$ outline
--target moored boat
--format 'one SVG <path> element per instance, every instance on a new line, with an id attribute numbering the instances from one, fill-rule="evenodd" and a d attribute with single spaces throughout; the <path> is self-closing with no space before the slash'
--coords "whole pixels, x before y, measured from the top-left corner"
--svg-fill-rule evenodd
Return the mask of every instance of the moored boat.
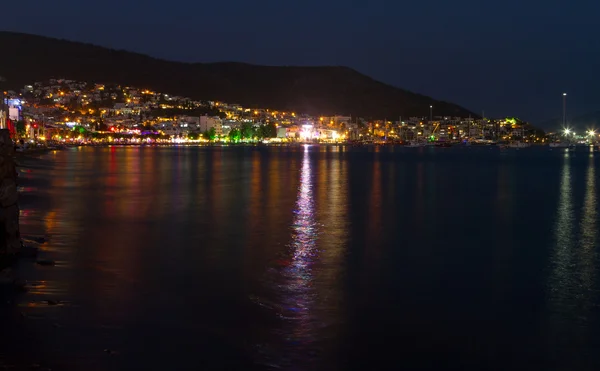
<path id="1" fill-rule="evenodd" d="M 413 148 L 416 147 L 424 147 L 425 145 L 425 143 L 424 142 L 416 141 L 411 141 L 405 146 Z"/>
<path id="2" fill-rule="evenodd" d="M 509 148 L 517 148 L 515 149 L 527 148 L 531 146 L 531 144 L 519 141 L 513 141 L 515 142 L 510 142 L 508 145 Z"/>

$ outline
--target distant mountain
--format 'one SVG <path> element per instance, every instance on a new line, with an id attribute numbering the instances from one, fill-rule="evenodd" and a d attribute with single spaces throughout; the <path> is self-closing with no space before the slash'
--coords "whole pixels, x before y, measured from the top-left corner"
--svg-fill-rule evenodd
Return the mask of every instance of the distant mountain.
<path id="1" fill-rule="evenodd" d="M 468 116 L 477 116 L 464 108 L 451 103 L 439 101 L 379 82 L 352 69 L 345 67 L 280 67 L 262 66 L 239 63 L 184 63 L 161 60 L 131 52 L 114 50 L 87 44 L 20 33 L 0 32 L 0 45 L 4 54 L 0 60 L 0 74 L 6 78 L 6 85 L 15 88 L 20 88 L 25 84 L 55 78 L 63 78 L 90 82 L 111 83 L 134 86 L 202 100 L 218 100 L 250 107 L 258 107 L 301 112 L 316 115 L 349 115 L 390 119 L 411 116 L 427 116 L 430 104 L 434 106 L 435 115 Z"/>
<path id="2" fill-rule="evenodd" d="M 600 130 L 600 111 L 596 111 L 568 119 L 567 122 L 567 126 L 576 130 L 581 131 L 591 129 Z M 539 127 L 547 128 L 547 131 L 560 131 L 562 128 L 562 119 L 552 119 L 539 124 Z"/>

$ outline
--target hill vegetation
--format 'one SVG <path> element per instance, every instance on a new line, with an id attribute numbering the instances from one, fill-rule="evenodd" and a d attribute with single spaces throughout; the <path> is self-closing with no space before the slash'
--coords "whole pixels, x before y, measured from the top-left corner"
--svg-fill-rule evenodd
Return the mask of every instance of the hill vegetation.
<path id="1" fill-rule="evenodd" d="M 252 108 L 267 108 L 306 113 L 314 115 L 350 115 L 371 118 L 391 118 L 428 115 L 430 105 L 434 105 L 436 115 L 460 116 L 476 115 L 455 104 L 439 101 L 385 84 L 346 67 L 284 67 L 262 66 L 239 63 L 186 63 L 166 61 L 135 53 L 105 48 L 93 45 L 26 34 L 7 32 L 0 32 L 0 46 L 10 54 L 0 59 L 0 75 L 7 79 L 3 84 L 14 89 L 20 88 L 24 85 L 53 78 L 61 78 L 100 83 L 115 83 L 149 89 L 200 100 L 216 100 L 243 105 Z"/>

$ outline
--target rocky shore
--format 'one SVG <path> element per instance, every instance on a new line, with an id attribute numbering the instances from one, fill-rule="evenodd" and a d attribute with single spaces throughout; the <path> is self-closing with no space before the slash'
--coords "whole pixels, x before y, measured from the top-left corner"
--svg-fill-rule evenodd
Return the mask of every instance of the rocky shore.
<path id="1" fill-rule="evenodd" d="M 20 251 L 21 241 L 19 227 L 19 214 L 17 184 L 17 176 L 14 146 L 9 134 L 8 130 L 4 129 L 0 131 L 0 260 L 2 265 L 8 265 Z"/>

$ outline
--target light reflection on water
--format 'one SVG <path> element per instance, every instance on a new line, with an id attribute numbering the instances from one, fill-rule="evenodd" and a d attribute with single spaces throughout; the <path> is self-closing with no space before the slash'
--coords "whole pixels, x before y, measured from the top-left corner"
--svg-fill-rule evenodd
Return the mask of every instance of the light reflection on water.
<path id="1" fill-rule="evenodd" d="M 548 328 L 550 336 L 548 340 L 551 347 L 561 350 L 552 356 L 561 364 L 572 369 L 584 369 L 594 362 L 592 358 L 592 334 L 591 329 L 594 322 L 593 314 L 597 309 L 596 271 L 598 262 L 596 247 L 598 229 L 597 220 L 595 165 L 593 154 L 590 155 L 585 168 L 585 181 L 582 185 L 575 181 L 571 172 L 574 159 L 567 151 L 564 156 L 561 179 L 555 231 L 556 246 L 551 261 L 553 269 L 549 279 L 549 299 L 550 321 Z M 583 187 L 583 203 L 580 210 L 574 194 Z M 577 357 L 574 353 L 575 347 L 579 349 Z M 581 209 L 581 218 L 577 216 Z"/>
<path id="2" fill-rule="evenodd" d="M 315 295 L 313 287 L 313 277 L 312 266 L 317 256 L 316 243 L 319 233 L 319 229 L 315 219 L 315 207 L 313 191 L 311 162 L 308 146 L 305 146 L 300 175 L 300 182 L 292 227 L 291 241 L 289 247 L 291 251 L 291 260 L 289 265 L 283 269 L 282 274 L 284 278 L 283 295 L 282 299 L 285 319 L 291 321 L 292 328 L 288 342 L 296 347 L 303 347 L 309 345 L 312 340 L 313 331 L 311 322 L 312 318 L 311 310 L 314 305 Z"/>
<path id="3" fill-rule="evenodd" d="M 310 295 L 308 295 L 311 284 L 312 277 L 311 266 L 316 255 L 315 243 L 319 233 L 314 214 L 315 210 L 313 195 L 313 187 L 311 179 L 311 164 L 307 146 L 305 150 L 300 179 L 300 187 L 298 192 L 297 207 L 293 224 L 292 240 L 291 247 L 293 251 L 293 256 L 291 264 L 287 271 L 292 283 L 289 287 L 293 293 L 300 294 L 296 297 L 300 300 L 292 300 L 291 305 L 295 301 L 298 305 L 289 307 L 296 313 L 302 313 L 301 317 L 304 319 L 308 318 L 309 313 Z"/>
<path id="4" fill-rule="evenodd" d="M 186 364 L 214 370 L 220 363 L 248 358 L 263 368 L 336 370 L 340 364 L 361 364 L 360 369 L 381 369 L 384 363 L 405 366 L 407 357 L 416 364 L 448 355 L 447 368 L 459 369 L 472 364 L 508 363 L 504 356 L 519 347 L 510 360 L 547 359 L 563 352 L 575 370 L 577 356 L 589 363 L 590 345 L 598 337 L 597 209 L 595 158 L 568 153 L 540 152 L 540 161 L 524 152 L 503 159 L 491 149 L 479 150 L 477 157 L 450 148 L 445 156 L 430 157 L 435 149 L 410 152 L 379 147 L 372 149 L 312 146 L 296 148 L 233 148 L 225 149 L 119 148 L 64 151 L 49 155 L 56 161 L 51 170 L 36 169 L 23 175 L 37 177 L 20 190 L 29 197 L 42 194 L 35 202 L 23 204 L 23 230 L 34 235 L 49 235 L 49 241 L 42 245 L 42 256 L 59 261 L 57 267 L 30 266 L 31 288 L 17 308 L 25 313 L 25 325 L 48 357 L 74 363 L 77 369 L 182 369 Z M 119 357 L 106 358 L 105 348 L 117 349 Z M 208 358 L 211 366 L 198 365 Z"/>
<path id="5" fill-rule="evenodd" d="M 553 298 L 552 302 L 559 306 L 569 305 L 569 302 L 571 290 L 577 288 L 573 285 L 572 268 L 572 260 L 574 244 L 573 227 L 574 214 L 572 196 L 572 182 L 570 170 L 570 156 L 567 151 L 564 156 L 560 184 L 559 198 L 555 231 L 555 237 L 556 243 L 553 260 L 554 266 L 550 281 L 550 286 L 551 294 Z"/>
<path id="6" fill-rule="evenodd" d="M 594 288 L 595 272 L 595 267 L 597 252 L 595 251 L 597 240 L 598 231 L 597 222 L 596 180 L 594 157 L 591 152 L 588 162 L 585 189 L 583 212 L 581 223 L 581 244 L 580 263 L 582 267 L 582 285 L 590 294 Z"/>

